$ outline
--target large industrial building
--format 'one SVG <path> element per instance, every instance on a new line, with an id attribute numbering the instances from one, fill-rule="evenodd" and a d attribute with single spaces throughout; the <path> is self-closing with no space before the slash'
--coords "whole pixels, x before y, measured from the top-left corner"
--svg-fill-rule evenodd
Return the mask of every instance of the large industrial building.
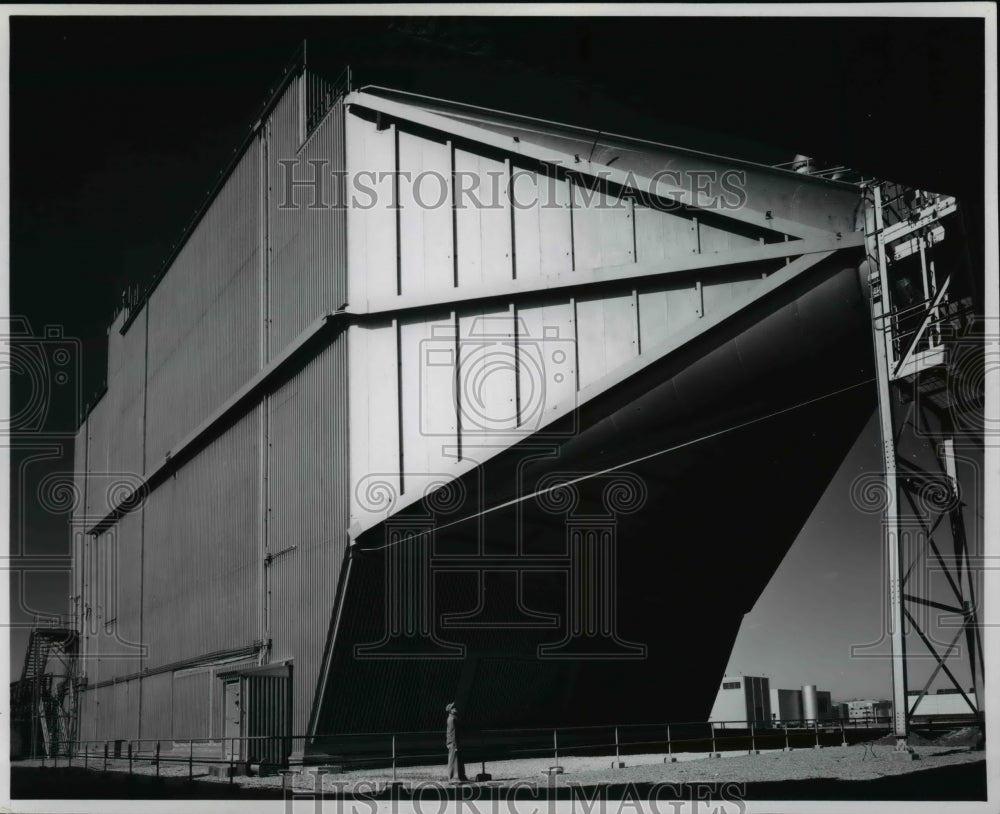
<path id="1" fill-rule="evenodd" d="M 73 612 L 79 637 L 78 741 L 306 735 L 291 748 L 323 749 L 325 735 L 439 728 L 445 703 L 456 700 L 472 728 L 706 719 L 737 630 L 876 406 L 862 192 L 856 181 L 753 164 L 373 87 L 335 87 L 300 68 L 289 73 L 194 225 L 148 292 L 128 302 L 109 330 L 107 390 L 80 425 L 76 445 L 79 503 L 74 514 Z M 689 577 L 712 569 L 713 612 L 704 614 L 704 581 Z M 706 485 L 726 498 L 725 511 L 707 510 Z M 761 717 L 770 719 L 770 694 L 760 686 Z"/>

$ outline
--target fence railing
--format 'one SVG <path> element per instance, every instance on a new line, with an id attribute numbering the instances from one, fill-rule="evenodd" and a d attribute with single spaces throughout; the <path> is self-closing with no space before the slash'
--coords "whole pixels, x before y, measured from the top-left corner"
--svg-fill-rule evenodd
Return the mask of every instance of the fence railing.
<path id="1" fill-rule="evenodd" d="M 361 769 L 389 772 L 395 780 L 397 769 L 446 763 L 447 755 L 442 731 L 356 733 L 325 735 L 266 735 L 216 738 L 124 739 L 81 740 L 60 745 L 41 758 L 44 765 L 75 766 L 105 771 L 135 771 L 140 766 L 158 776 L 164 771 L 191 779 L 215 770 L 232 778 L 243 773 L 291 771 L 308 766 L 335 766 L 342 771 Z M 471 767 L 504 760 L 532 758 L 542 759 L 548 768 L 558 767 L 561 759 L 573 756 L 612 756 L 617 767 L 627 755 L 662 753 L 665 762 L 683 753 L 705 753 L 710 756 L 739 751 L 754 754 L 762 750 L 842 746 L 876 737 L 891 724 L 889 715 L 875 718 L 859 719 L 688 722 L 511 729 L 482 729 L 463 731 L 460 736 L 460 754 Z"/>

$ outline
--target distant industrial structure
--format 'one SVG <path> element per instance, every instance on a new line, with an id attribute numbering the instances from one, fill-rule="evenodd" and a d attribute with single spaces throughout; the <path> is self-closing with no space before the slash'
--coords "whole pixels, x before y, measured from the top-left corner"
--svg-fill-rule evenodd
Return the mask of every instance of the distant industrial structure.
<path id="1" fill-rule="evenodd" d="M 890 701 L 886 700 L 860 699 L 853 699 L 842 703 L 846 706 L 847 719 L 853 722 L 867 723 L 888 720 L 892 713 L 892 705 Z"/>
<path id="2" fill-rule="evenodd" d="M 916 721 L 931 720 L 968 718 L 976 715 L 978 707 L 978 700 L 975 694 L 974 688 L 969 688 L 967 693 L 951 688 L 944 688 L 932 693 L 921 693 L 917 691 L 908 692 L 908 707 L 911 718 Z"/>
<path id="3" fill-rule="evenodd" d="M 822 721 L 838 720 L 843 709 L 832 703 L 830 691 L 817 690 L 816 685 L 805 685 L 798 690 L 771 688 L 769 677 L 741 676 L 723 678 L 709 717 L 709 722 L 747 728 L 751 722 L 763 725 L 774 723 L 809 724 Z"/>
<path id="4" fill-rule="evenodd" d="M 682 720 L 769 722 L 793 712 L 801 720 L 827 720 L 832 712 L 829 692 L 771 689 L 767 677 L 728 678 L 714 691 L 743 616 L 753 605 L 879 402 L 875 361 L 911 379 L 946 358 L 947 325 L 959 329 L 971 294 L 945 252 L 924 276 L 936 318 L 931 336 L 891 278 L 928 254 L 923 223 L 936 251 L 955 199 L 930 194 L 869 201 L 871 185 L 841 171 L 829 176 L 744 162 L 410 94 L 322 79 L 298 62 L 286 75 L 190 229 L 149 289 L 128 299 L 109 330 L 107 390 L 83 419 L 77 435 L 71 616 L 72 679 L 52 714 L 66 726 L 52 730 L 40 664 L 18 692 L 58 742 L 212 739 L 246 759 L 287 761 L 292 752 L 328 753 L 344 734 L 439 729 L 445 703 L 456 700 L 469 727 L 554 726 Z M 719 613 L 693 614 L 705 587 L 688 575 L 711 572 Z M 664 632 L 663 620 L 683 616 L 692 648 Z M 706 511 L 706 484 L 727 498 L 725 511 Z M 905 304 L 911 340 L 893 333 Z M 899 243 L 887 261 L 882 230 Z"/>

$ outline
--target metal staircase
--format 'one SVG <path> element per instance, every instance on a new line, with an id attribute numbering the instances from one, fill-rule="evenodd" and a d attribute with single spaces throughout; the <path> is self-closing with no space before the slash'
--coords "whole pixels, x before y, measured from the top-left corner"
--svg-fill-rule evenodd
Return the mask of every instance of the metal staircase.
<path id="1" fill-rule="evenodd" d="M 12 684 L 11 702 L 12 722 L 26 732 L 27 742 L 22 746 L 29 756 L 61 754 L 76 738 L 76 716 L 78 633 L 67 625 L 65 620 L 41 620 L 36 618 L 30 637 L 20 680 Z"/>
<path id="2" fill-rule="evenodd" d="M 971 273 L 958 204 L 955 198 L 876 181 L 865 188 L 866 241 L 885 481 L 883 526 L 888 586 L 888 626 L 893 668 L 893 709 L 897 756 L 911 757 L 906 741 L 911 713 L 942 672 L 965 700 L 971 713 L 982 722 L 982 648 L 977 617 L 977 572 L 965 528 L 966 497 L 962 493 L 958 469 L 963 460 L 960 450 L 982 446 L 984 338 L 967 285 Z M 936 665 L 913 703 L 907 690 L 908 659 L 905 634 L 914 632 Z M 973 688 L 971 699 L 951 668 L 961 656 L 962 641 Z M 932 624 L 931 611 L 950 615 L 948 641 L 935 640 L 931 627 L 942 628 L 940 613 Z M 951 551 L 945 556 L 938 541 L 951 537 Z M 944 576 L 948 589 L 942 598 L 942 581 L 928 578 L 930 573 Z"/>

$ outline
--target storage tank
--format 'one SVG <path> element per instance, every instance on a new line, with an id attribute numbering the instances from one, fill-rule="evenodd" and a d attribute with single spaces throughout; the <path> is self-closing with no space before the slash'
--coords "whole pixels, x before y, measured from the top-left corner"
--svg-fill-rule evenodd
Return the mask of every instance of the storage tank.
<path id="1" fill-rule="evenodd" d="M 815 721 L 819 719 L 819 710 L 816 685 L 803 685 L 802 690 L 802 700 L 803 716 L 806 721 Z"/>

